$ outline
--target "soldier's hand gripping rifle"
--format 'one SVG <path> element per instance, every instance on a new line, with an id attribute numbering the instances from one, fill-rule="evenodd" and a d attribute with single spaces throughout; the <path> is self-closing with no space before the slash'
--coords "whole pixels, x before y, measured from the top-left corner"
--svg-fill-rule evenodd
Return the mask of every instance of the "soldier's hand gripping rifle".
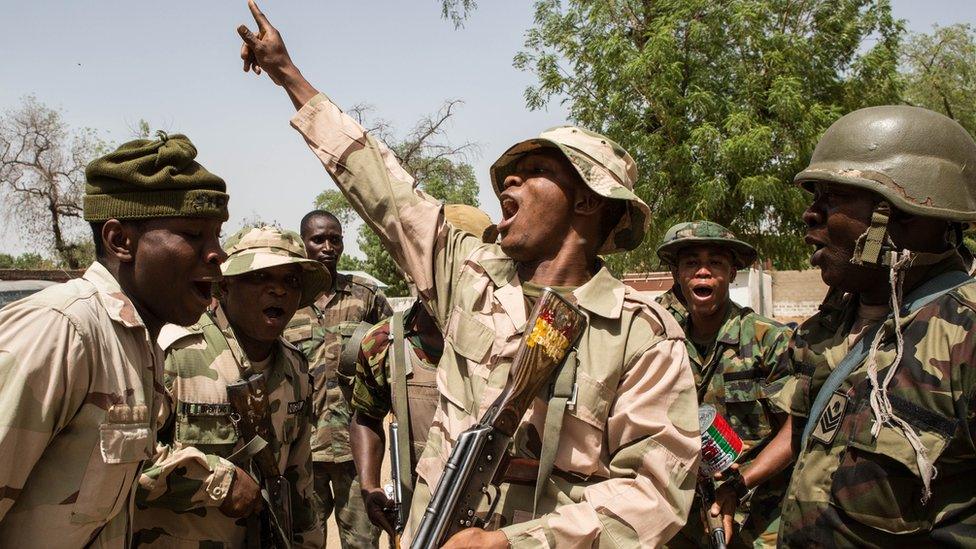
<path id="1" fill-rule="evenodd" d="M 260 484 L 265 505 L 259 518 L 260 523 L 258 540 L 250 539 L 248 545 L 257 543 L 259 547 L 290 548 L 292 539 L 290 484 L 280 473 L 276 457 L 270 442 L 275 440 L 267 391 L 266 376 L 263 372 L 227 385 L 228 398 L 233 410 L 232 420 L 242 439 L 249 441 L 242 450 L 250 458 L 251 470 Z M 249 531 L 249 536 L 256 535 Z"/>
<path id="2" fill-rule="evenodd" d="M 580 310 L 548 288 L 543 291 L 527 323 L 525 331 L 511 367 L 508 385 L 481 418 L 478 424 L 462 433 L 457 440 L 411 545 L 412 549 L 428 549 L 440 547 L 450 537 L 464 528 L 484 526 L 498 502 L 498 491 L 508 460 L 508 449 L 520 421 L 534 398 L 563 361 L 584 330 L 587 320 Z M 483 513 L 477 511 L 486 497 L 489 501 L 489 509 Z"/>

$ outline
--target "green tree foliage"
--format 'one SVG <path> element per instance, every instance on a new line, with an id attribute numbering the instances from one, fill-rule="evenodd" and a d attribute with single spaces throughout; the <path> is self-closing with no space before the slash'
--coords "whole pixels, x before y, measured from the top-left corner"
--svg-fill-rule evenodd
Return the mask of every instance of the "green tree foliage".
<path id="1" fill-rule="evenodd" d="M 959 24 L 945 27 L 936 26 L 932 34 L 911 33 L 904 46 L 903 63 L 906 82 L 905 99 L 909 103 L 935 110 L 956 120 L 972 134 L 976 134 L 976 33 L 971 25 Z"/>
<path id="2" fill-rule="evenodd" d="M 477 150 L 474 144 L 451 145 L 446 139 L 446 126 L 461 102 L 453 99 L 445 103 L 437 113 L 422 118 L 405 137 L 397 138 L 384 121 L 366 122 L 371 108 L 360 105 L 349 109 L 349 113 L 390 147 L 400 163 L 415 179 L 415 186 L 437 199 L 449 203 L 460 203 L 478 206 L 478 184 L 472 166 L 466 162 L 467 156 Z M 357 242 L 366 259 L 360 259 L 343 254 L 338 267 L 342 270 L 363 270 L 388 284 L 387 295 L 394 297 L 409 295 L 408 282 L 376 235 L 367 225 L 359 223 L 357 231 Z M 344 234 L 350 234 L 349 225 L 357 222 L 358 217 L 339 190 L 329 189 L 319 194 L 315 200 L 315 207 L 332 213 L 344 224 Z"/>
<path id="3" fill-rule="evenodd" d="M 0 269 L 46 270 L 50 269 L 54 269 L 58 267 L 54 262 L 36 253 L 27 252 L 16 256 L 11 256 L 10 254 L 0 253 Z"/>
<path id="4" fill-rule="evenodd" d="M 466 20 L 470 14 L 477 6 L 476 0 L 442 0 L 442 17 L 447 20 L 451 21 L 454 25 L 456 29 L 463 27 Z"/>
<path id="5" fill-rule="evenodd" d="M 515 57 L 515 66 L 533 72 L 539 82 L 525 91 L 528 106 L 537 109 L 556 99 L 568 104 L 573 121 L 609 135 L 633 154 L 641 172 L 637 190 L 653 209 L 652 227 L 643 245 L 631 253 L 609 258 L 616 272 L 657 268 L 655 249 L 664 231 L 675 222 L 706 218 L 721 223 L 758 246 L 762 257 L 771 259 L 778 268 L 801 268 L 807 257 L 801 214 L 808 199 L 791 184 L 793 175 L 804 167 L 820 133 L 839 116 L 854 108 L 897 101 L 900 93 L 897 65 L 901 25 L 893 19 L 887 0 L 732 0 L 721 2 L 709 0 L 536 0 L 535 25 L 528 31 L 524 50 Z"/>

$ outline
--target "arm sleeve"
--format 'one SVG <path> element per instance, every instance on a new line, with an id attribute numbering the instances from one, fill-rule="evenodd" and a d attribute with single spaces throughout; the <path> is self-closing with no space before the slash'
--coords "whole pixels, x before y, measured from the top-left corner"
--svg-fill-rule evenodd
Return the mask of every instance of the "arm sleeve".
<path id="1" fill-rule="evenodd" d="M 192 446 L 182 446 L 176 441 L 159 444 L 153 460 L 144 467 L 139 479 L 136 498 L 140 506 L 162 507 L 174 511 L 181 512 L 200 507 L 216 507 L 222 504 L 232 483 L 236 468 L 231 462 L 217 455 L 207 454 Z M 178 395 L 173 394 L 174 381 L 177 374 L 170 354 L 165 361 L 164 386 L 172 402 L 178 401 Z"/>
<path id="2" fill-rule="evenodd" d="M 534 520 L 503 528 L 513 547 L 601 546 L 612 547 L 660 547 L 685 524 L 692 500 L 700 446 L 696 397 L 684 343 L 679 339 L 665 339 L 658 342 L 636 358 L 621 380 L 607 424 L 606 433 L 610 455 L 611 479 L 585 487 L 580 503 L 561 506 L 554 512 Z"/>
<path id="3" fill-rule="evenodd" d="M 310 100 L 291 120 L 292 126 L 299 131 L 352 206 L 378 236 L 395 261 L 413 280 L 421 297 L 426 300 L 441 325 L 446 325 L 445 321 L 450 312 L 450 300 L 461 262 L 483 244 L 478 238 L 457 229 L 444 221 L 442 204 L 421 191 L 413 189 L 413 179 L 398 163 L 394 155 L 385 144 L 369 134 L 354 120 L 345 114 L 325 96 L 320 94 Z"/>
<path id="4" fill-rule="evenodd" d="M 381 420 L 391 411 L 391 388 L 387 381 L 387 356 L 390 344 L 388 330 L 382 329 L 390 323 L 381 323 L 367 333 L 363 340 L 357 362 L 352 397 L 350 403 L 353 410 L 374 419 Z"/>
<path id="5" fill-rule="evenodd" d="M 763 383 L 763 394 L 773 406 L 776 412 L 788 413 L 788 408 L 784 408 L 777 396 L 789 383 L 792 378 L 793 370 L 789 350 L 789 344 L 792 332 L 787 328 L 767 332 L 767 337 L 770 341 L 764 342 L 764 364 L 768 365 L 769 372 Z"/>
<path id="6" fill-rule="evenodd" d="M 91 361 L 81 334 L 66 316 L 53 309 L 21 305 L 12 307 L 0 313 L 0 421 L 0 522 L 14 504 L 33 468 L 45 451 L 52 438 L 71 420 L 86 401 L 91 373 Z"/>

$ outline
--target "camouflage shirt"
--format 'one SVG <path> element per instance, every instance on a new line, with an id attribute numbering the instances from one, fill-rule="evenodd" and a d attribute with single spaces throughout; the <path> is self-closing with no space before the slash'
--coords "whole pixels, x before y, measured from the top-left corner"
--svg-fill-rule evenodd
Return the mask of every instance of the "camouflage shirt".
<path id="1" fill-rule="evenodd" d="M 780 407 L 771 407 L 772 400 L 790 379 L 792 371 L 788 350 L 791 333 L 789 328 L 773 320 L 764 317 L 730 300 L 728 313 L 707 356 L 702 356 L 689 338 L 686 344 L 700 402 L 711 404 L 730 424 L 745 444 L 737 463 L 748 464 L 774 435 L 776 424 L 770 414 L 785 412 Z M 743 525 L 750 539 L 760 536 L 779 513 L 779 505 L 789 480 L 789 472 L 785 471 L 758 488 L 740 512 L 740 522 L 748 515 L 748 521 Z M 672 313 L 686 332 L 690 329 L 690 318 L 684 305 L 675 295 L 673 288 L 657 299 Z M 695 515 L 688 532 L 696 537 L 701 536 L 701 527 Z"/>
<path id="2" fill-rule="evenodd" d="M 443 340 L 438 333 L 434 340 L 424 337 L 415 329 L 408 313 L 404 318 L 404 338 L 411 352 L 405 355 L 408 371 L 406 386 L 409 418 L 397 418 L 401 425 L 406 425 L 408 421 L 411 444 L 411 464 L 415 466 L 417 459 L 425 446 L 438 396 L 436 384 L 436 366 L 443 352 Z M 392 384 L 390 363 L 392 359 L 391 345 L 392 339 L 390 325 L 392 318 L 380 322 L 366 333 L 361 345 L 353 391 L 352 408 L 357 412 L 376 419 L 383 419 L 392 410 Z"/>
<path id="3" fill-rule="evenodd" d="M 672 536 L 686 520 L 692 496 L 700 446 L 694 387 L 681 331 L 670 315 L 646 296 L 629 288 L 603 268 L 570 295 L 590 318 L 579 345 L 576 404 L 564 416 L 552 475 L 545 480 L 537 518 L 532 515 L 533 486 L 504 483 L 498 507 L 505 533 L 513 547 L 580 546 L 657 546 Z M 426 447 L 417 465 L 418 481 L 402 542 L 408 545 L 447 462 L 453 441 L 480 418 L 506 386 L 528 313 L 516 262 L 497 247 L 445 223 L 442 204 L 414 188 L 412 177 L 398 164 L 392 152 L 324 96 L 318 94 L 291 119 L 353 206 L 367 221 L 413 282 L 444 332 L 445 346 L 435 377 L 440 397 Z M 524 458 L 538 458 L 548 402 L 537 397 L 521 421 L 513 451 Z"/>
<path id="4" fill-rule="evenodd" d="M 284 333 L 284 338 L 299 349 L 307 358 L 314 382 L 312 448 L 314 461 L 329 462 L 345 462 L 352 460 L 348 430 L 352 415 L 349 405 L 353 371 L 340 376 L 339 363 L 344 345 L 360 323 L 374 324 L 393 313 L 384 295 L 371 283 L 361 278 L 338 273 L 335 283 L 335 291 L 330 295 L 322 294 L 312 306 L 299 310 L 290 322 Z"/>
<path id="5" fill-rule="evenodd" d="M 874 421 L 868 398 L 871 388 L 864 363 L 858 365 L 832 396 L 800 454 L 783 508 L 780 541 L 788 547 L 831 546 L 973 546 L 976 542 L 976 490 L 972 489 L 976 472 L 976 370 L 972 367 L 976 354 L 976 283 L 967 283 L 903 318 L 900 327 L 904 337 L 904 355 L 887 392 L 895 413 L 910 424 L 926 447 L 937 472 L 931 484 L 931 498 L 922 502 L 923 483 L 915 452 L 901 431 L 885 423 L 876 437 L 872 433 Z M 797 377 L 779 397 L 794 417 L 794 433 L 798 438 L 804 428 L 811 405 L 824 381 L 855 343 L 850 336 L 858 308 L 857 296 L 829 295 L 818 313 L 799 326 L 791 344 Z M 893 332 L 888 328 L 877 357 L 879 379 L 883 379 L 895 357 Z M 946 262 L 941 270 L 964 269 L 958 260 Z"/>
<path id="6" fill-rule="evenodd" d="M 151 339 L 136 309 L 108 270 L 96 261 L 81 278 L 50 287 L 0 310 L 0 547 L 126 547 L 134 488 L 142 462 L 153 456 L 157 426 L 167 421 L 171 407 L 161 384 L 163 353 Z M 166 465 L 182 467 L 210 486 L 226 487 L 232 479 L 226 470 L 208 463 L 198 451 L 185 451 L 160 457 Z"/>
<path id="7" fill-rule="evenodd" d="M 231 407 L 228 400 L 226 385 L 256 372 L 242 350 L 222 310 L 218 307 L 213 313 L 205 313 L 198 323 L 188 328 L 166 325 L 159 342 L 166 347 L 164 382 L 174 401 L 175 417 L 170 433 L 171 443 L 163 445 L 161 455 L 192 447 L 206 454 L 208 462 L 234 468 L 226 459 L 247 441 L 240 439 L 230 419 Z M 165 462 L 146 468 L 140 480 L 134 526 L 137 545 L 170 547 L 191 542 L 196 546 L 219 547 L 245 547 L 246 521 L 227 517 L 218 509 L 219 503 L 206 497 L 207 490 L 226 492 L 226 486 L 213 488 L 191 471 L 175 471 Z M 311 386 L 304 356 L 280 339 L 266 366 L 271 420 L 276 440 L 268 441 L 277 454 L 279 471 L 290 481 L 293 526 L 296 546 L 319 548 L 324 541 L 324 534 L 313 509 L 310 439 Z"/>

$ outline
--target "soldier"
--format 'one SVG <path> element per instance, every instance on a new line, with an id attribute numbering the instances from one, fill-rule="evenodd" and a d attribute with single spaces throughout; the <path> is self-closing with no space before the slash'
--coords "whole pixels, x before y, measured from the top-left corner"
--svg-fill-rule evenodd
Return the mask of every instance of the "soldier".
<path id="1" fill-rule="evenodd" d="M 291 120 L 357 211 L 363 216 L 417 287 L 418 292 L 444 330 L 445 346 L 437 371 L 438 405 L 425 449 L 417 465 L 418 480 L 404 541 L 408 544 L 444 468 L 453 440 L 473 424 L 502 391 L 530 308 L 545 286 L 555 287 L 585 311 L 589 319 L 575 360 L 563 370 L 575 376 L 547 402 L 536 399 L 521 423 L 512 451 L 526 467 L 506 470 L 493 525 L 501 530 L 465 529 L 447 541 L 445 547 L 492 547 L 556 545 L 655 546 L 670 538 L 687 519 L 700 447 L 694 386 L 680 329 L 665 310 L 612 276 L 597 255 L 635 249 L 645 234 L 650 208 L 632 192 L 637 172 L 632 157 L 607 137 L 575 127 L 557 127 L 508 149 L 491 168 L 491 178 L 502 205 L 501 245 L 487 244 L 445 222 L 442 204 L 417 190 L 390 150 L 301 77 L 278 34 L 253 2 L 249 3 L 261 31 L 260 37 L 243 27 L 245 68 L 259 67 L 285 89 L 300 112 Z"/>
<path id="2" fill-rule="evenodd" d="M 706 221 L 677 224 L 669 229 L 656 252 L 662 263 L 670 268 L 674 281 L 673 288 L 657 299 L 668 308 L 685 331 L 690 362 L 697 388 L 699 403 L 711 404 L 728 422 L 745 444 L 737 463 L 745 467 L 765 446 L 785 420 L 785 412 L 771 404 L 771 399 L 783 388 L 791 371 L 787 349 L 791 332 L 788 328 L 732 301 L 729 295 L 729 286 L 735 279 L 737 270 L 746 268 L 754 262 L 757 254 L 753 247 L 737 238 L 722 225 Z M 737 517 L 737 544 L 775 547 L 780 501 L 790 477 L 786 471 L 758 488 Z M 700 517 L 700 501 L 695 500 L 687 525 L 667 546 L 709 546 Z M 726 524 L 726 538 L 732 540 L 734 526 Z"/>
<path id="3" fill-rule="evenodd" d="M 248 459 L 237 452 L 249 441 L 242 439 L 232 420 L 235 410 L 228 398 L 227 385 L 266 371 L 269 382 L 268 399 L 274 438 L 270 441 L 280 473 L 290 481 L 291 520 L 295 545 L 317 549 L 324 544 L 324 532 L 312 508 L 313 499 L 310 440 L 311 390 L 307 364 L 301 353 L 280 337 L 297 308 L 308 305 L 329 283 L 329 274 L 319 262 L 307 259 L 300 235 L 268 226 L 242 229 L 224 243 L 228 258 L 223 264 L 218 304 L 204 313 L 196 324 L 187 328 L 167 324 L 160 337 L 160 344 L 166 348 L 164 383 L 174 402 L 175 416 L 166 430 L 162 457 L 192 446 L 207 454 L 207 460 L 234 468 L 234 461 L 246 468 Z M 190 471 L 174 471 L 166 462 L 146 468 L 141 477 L 135 519 L 135 545 L 170 546 L 191 542 L 195 545 L 239 547 L 258 542 L 244 517 L 253 520 L 261 499 L 248 508 L 236 509 L 215 505 L 206 495 L 207 486 Z M 237 469 L 225 489 L 232 494 L 242 482 L 252 487 L 256 483 L 243 469 Z M 273 509 L 277 516 L 289 510 Z"/>
<path id="4" fill-rule="evenodd" d="M 164 323 L 191 324 L 210 302 L 212 282 L 220 277 L 219 264 L 225 256 L 218 243 L 219 228 L 228 215 L 224 181 L 194 161 L 197 150 L 185 136 L 160 134 L 160 140 L 134 140 L 87 165 L 83 216 L 93 229 L 96 259 L 81 278 L 48 288 L 0 310 L 0 547 L 127 547 L 133 489 L 142 462 L 153 455 L 156 431 L 169 414 L 168 399 L 161 389 L 163 356 L 155 341 Z M 229 480 L 228 471 L 207 462 L 199 452 L 185 452 L 168 457 L 214 487 Z"/>
<path id="5" fill-rule="evenodd" d="M 398 424 L 399 439 L 390 441 L 390 445 L 398 445 L 402 463 L 397 480 L 404 489 L 404 515 L 409 508 L 409 497 L 416 482 L 416 463 L 424 448 L 438 399 L 435 374 L 443 349 L 443 337 L 435 321 L 419 299 L 406 313 L 394 313 L 393 317 L 380 322 L 368 331 L 363 339 L 357 365 L 352 402 L 354 415 L 350 430 L 353 454 L 361 482 L 363 497 L 370 520 L 394 536 L 388 513 L 391 503 L 380 484 L 380 468 L 382 464 L 385 440 L 382 421 L 392 411 Z M 459 229 L 479 237 L 486 243 L 493 243 L 497 238 L 497 229 L 485 213 L 472 206 L 451 204 L 445 206 L 445 220 Z M 410 352 L 398 353 L 395 349 L 403 349 L 406 342 Z M 402 392 L 396 393 L 398 383 L 404 387 Z M 393 330 L 394 323 L 398 323 L 403 329 Z M 393 393 L 400 395 L 399 401 Z"/>
<path id="6" fill-rule="evenodd" d="M 343 251 L 342 227 L 338 219 L 328 211 L 316 210 L 304 215 L 299 229 L 309 258 L 320 262 L 328 270 L 333 282 L 312 304 L 298 311 L 288 326 L 284 337 L 307 357 L 314 383 L 312 444 L 315 490 L 320 502 L 319 512 L 321 523 L 325 524 L 334 511 L 343 548 L 376 547 L 380 531 L 369 521 L 363 502 L 349 443 L 349 426 L 352 415 L 349 403 L 359 345 L 366 330 L 381 319 L 391 315 L 392 311 L 386 299 L 373 283 L 359 277 L 337 273 L 337 265 Z"/>
<path id="7" fill-rule="evenodd" d="M 976 323 L 976 287 L 959 252 L 963 226 L 976 220 L 976 143 L 959 124 L 936 112 L 909 106 L 883 106 L 859 110 L 842 117 L 824 133 L 807 168 L 794 179 L 814 197 L 803 217 L 807 225 L 806 242 L 816 248 L 811 260 L 831 289 L 819 312 L 800 326 L 790 343 L 796 376 L 776 398 L 791 414 L 783 429 L 743 475 L 746 486 L 755 485 L 796 457 L 797 462 L 783 506 L 779 542 L 786 547 L 833 546 L 972 546 L 976 541 L 976 492 L 972 489 L 976 465 L 976 433 L 973 422 L 976 388 L 972 365 L 976 349 L 971 327 Z M 736 498 L 718 489 L 728 513 Z"/>

